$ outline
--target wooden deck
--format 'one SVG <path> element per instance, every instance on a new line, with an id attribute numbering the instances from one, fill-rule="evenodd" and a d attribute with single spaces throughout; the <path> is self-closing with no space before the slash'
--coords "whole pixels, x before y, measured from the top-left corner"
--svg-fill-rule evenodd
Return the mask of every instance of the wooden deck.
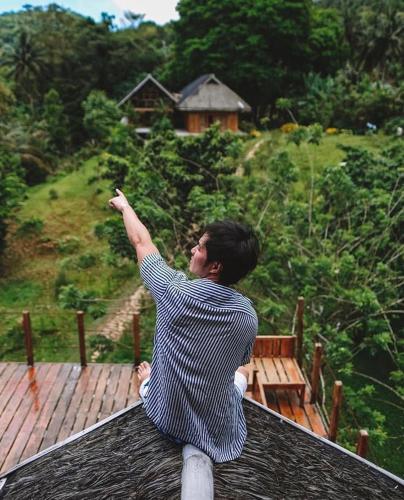
<path id="1" fill-rule="evenodd" d="M 0 363 L 0 472 L 5 472 L 23 460 L 84 429 L 135 402 L 138 398 L 138 386 L 137 377 L 132 365 L 106 364 L 91 364 L 82 370 L 79 364 L 65 363 L 37 363 L 33 369 L 22 363 Z M 311 392 L 307 383 L 304 403 L 302 407 L 296 390 L 265 390 L 268 407 L 320 435 L 326 437 L 327 433 L 316 405 L 309 403 Z M 257 369 L 263 381 L 276 378 L 284 379 L 287 375 L 280 370 L 283 361 L 278 359 L 252 358 L 251 369 Z"/>
<path id="2" fill-rule="evenodd" d="M 33 369 L 22 363 L 0 363 L 0 472 L 4 472 L 23 460 L 92 425 L 115 412 L 124 408 L 138 399 L 138 386 L 137 377 L 132 365 L 104 364 L 92 364 L 82 369 L 80 365 L 71 363 L 67 364 L 37 363 Z"/>
<path id="3" fill-rule="evenodd" d="M 311 393 L 310 385 L 306 382 L 306 387 L 303 406 L 300 405 L 300 400 L 296 390 L 290 390 L 280 389 L 272 390 L 264 389 L 268 407 L 295 422 L 307 428 L 322 437 L 327 437 L 327 430 L 324 424 L 319 411 L 316 405 L 310 403 Z M 252 358 L 250 365 L 248 365 L 250 372 L 249 384 L 251 385 L 252 381 L 252 374 L 254 369 L 258 371 L 260 378 L 263 383 L 278 379 L 280 383 L 287 380 L 292 375 L 290 371 L 291 367 L 288 358 Z M 246 395 L 253 398 L 253 394 L 248 391 Z"/>

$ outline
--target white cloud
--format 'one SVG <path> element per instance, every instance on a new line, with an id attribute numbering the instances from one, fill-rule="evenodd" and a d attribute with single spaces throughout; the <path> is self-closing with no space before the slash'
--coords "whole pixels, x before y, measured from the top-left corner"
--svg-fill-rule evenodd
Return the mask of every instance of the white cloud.
<path id="1" fill-rule="evenodd" d="M 179 18 L 175 8 L 179 0 L 112 0 L 113 3 L 123 16 L 124 11 L 131 11 L 140 14 L 145 14 L 145 19 L 155 21 L 156 23 L 163 24 L 170 20 Z"/>

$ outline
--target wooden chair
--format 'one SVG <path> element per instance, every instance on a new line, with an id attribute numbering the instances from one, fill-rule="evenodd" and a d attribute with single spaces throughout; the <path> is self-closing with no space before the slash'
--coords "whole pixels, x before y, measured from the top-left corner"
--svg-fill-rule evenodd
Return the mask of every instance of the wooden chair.
<path id="1" fill-rule="evenodd" d="M 265 393 L 265 390 L 262 383 L 261 377 L 258 370 L 254 369 L 252 372 L 252 378 L 251 395 L 254 400 L 257 401 L 265 406 L 268 406 Z"/>
<path id="2" fill-rule="evenodd" d="M 294 356 L 296 339 L 296 336 L 257 336 L 253 351 L 253 361 L 250 365 L 249 390 L 253 390 L 254 374 L 254 369 L 258 371 L 258 379 L 264 390 L 274 390 L 278 389 L 287 390 L 296 390 L 300 401 L 300 406 L 303 406 L 305 393 L 306 384 L 301 370 Z"/>

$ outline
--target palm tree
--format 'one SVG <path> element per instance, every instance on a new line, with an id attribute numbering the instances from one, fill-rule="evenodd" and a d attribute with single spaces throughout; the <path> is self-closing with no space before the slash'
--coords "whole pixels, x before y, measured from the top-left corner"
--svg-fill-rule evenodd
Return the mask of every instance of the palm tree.
<path id="1" fill-rule="evenodd" d="M 359 24 L 362 37 L 361 42 L 361 66 L 366 71 L 376 69 L 382 74 L 389 63 L 402 60 L 404 44 L 403 42 L 404 28 L 404 12 L 396 8 L 392 4 L 381 2 L 373 9 L 365 7 L 361 9 L 359 19 Z"/>
<path id="2" fill-rule="evenodd" d="M 403 58 L 404 40 L 404 11 L 402 5 L 402 0 L 320 0 L 320 4 L 329 7 L 334 7 L 340 12 L 344 26 L 345 36 L 351 51 L 351 61 L 356 71 L 369 71 L 376 70 L 383 77 L 388 66 L 395 63 L 400 64 Z"/>
<path id="3" fill-rule="evenodd" d="M 8 68 L 8 76 L 14 79 L 16 87 L 16 95 L 21 98 L 27 98 L 28 102 L 32 102 L 34 97 L 38 94 L 38 90 L 45 71 L 45 63 L 42 52 L 34 43 L 30 34 L 26 30 L 21 30 L 18 35 L 15 45 L 7 45 L 2 52 L 0 65 L 4 66 Z"/>

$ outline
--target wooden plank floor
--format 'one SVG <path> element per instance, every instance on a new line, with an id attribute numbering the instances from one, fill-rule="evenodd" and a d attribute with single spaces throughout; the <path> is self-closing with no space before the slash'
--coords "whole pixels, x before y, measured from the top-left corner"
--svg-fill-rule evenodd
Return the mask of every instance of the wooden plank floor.
<path id="1" fill-rule="evenodd" d="M 83 370 L 78 364 L 67 364 L 37 363 L 34 368 L 28 368 L 24 363 L 0 363 L 0 472 L 4 472 L 23 460 L 84 429 L 135 402 L 138 398 L 138 386 L 136 373 L 130 365 L 106 364 L 91 364 Z M 266 391 L 268 406 L 273 410 L 302 425 L 321 436 L 326 437 L 327 433 L 316 405 L 309 404 L 311 388 L 307 385 L 304 406 L 300 407 L 296 391 L 282 390 Z M 274 374 L 264 373 L 269 370 L 269 365 L 260 359 L 253 359 L 251 366 L 257 368 L 262 374 L 263 379 Z"/>
<path id="2" fill-rule="evenodd" d="M 311 392 L 310 385 L 306 383 L 306 388 L 303 408 L 301 407 L 297 391 L 293 390 L 265 390 L 268 407 L 295 422 L 307 428 L 322 437 L 327 437 L 327 430 L 320 415 L 318 408 L 315 404 L 310 404 Z M 249 366 L 250 372 L 250 384 L 252 381 L 252 372 L 254 369 L 258 370 L 261 380 L 283 380 L 288 381 L 288 374 L 279 368 L 280 358 L 253 358 Z M 252 397 L 252 393 L 247 393 L 248 396 Z"/>
<path id="3" fill-rule="evenodd" d="M 91 364 L 83 369 L 78 364 L 66 363 L 37 363 L 34 368 L 28 368 L 24 363 L 0 363 L 0 472 L 4 472 L 23 460 L 84 429 L 135 402 L 138 398 L 138 385 L 136 373 L 131 365 L 105 364 Z"/>

